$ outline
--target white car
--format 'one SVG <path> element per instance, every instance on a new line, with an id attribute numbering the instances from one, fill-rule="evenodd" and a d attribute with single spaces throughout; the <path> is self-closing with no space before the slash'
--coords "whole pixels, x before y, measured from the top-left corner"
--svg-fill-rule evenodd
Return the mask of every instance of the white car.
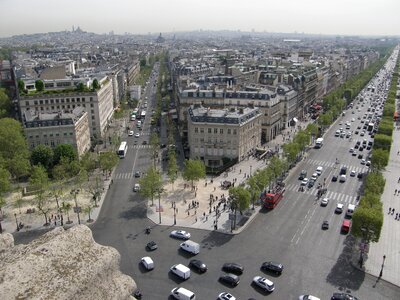
<path id="1" fill-rule="evenodd" d="M 366 167 L 367 165 L 368 167 L 371 165 L 371 161 L 368 160 L 366 163 Z"/>
<path id="2" fill-rule="evenodd" d="M 341 176 L 340 174 L 339 182 L 343 182 L 342 183 L 346 181 L 347 177 L 346 179 L 346 175 L 342 174 Z"/>
<path id="3" fill-rule="evenodd" d="M 316 180 L 317 180 L 318 176 L 318 174 L 317 173 L 313 173 L 311 177 L 311 179 Z"/>
<path id="4" fill-rule="evenodd" d="M 350 173 L 351 178 L 352 177 L 355 177 L 356 175 L 356 173 L 353 169 Z"/>
<path id="5" fill-rule="evenodd" d="M 236 299 L 232 294 L 225 292 L 223 292 L 219 294 L 218 299 L 219 300 L 236 300 Z"/>
<path id="6" fill-rule="evenodd" d="M 301 295 L 299 298 L 299 300 L 320 300 L 320 298 L 310 295 Z"/>
<path id="7" fill-rule="evenodd" d="M 343 211 L 343 207 L 345 206 L 341 203 L 337 203 L 337 205 L 335 209 L 335 213 L 341 214 Z"/>
<path id="8" fill-rule="evenodd" d="M 128 132 L 128 136 L 133 136 L 134 134 L 134 130 L 133 132 L 132 130 Z"/>
<path id="9" fill-rule="evenodd" d="M 361 159 L 361 164 L 364 165 L 366 164 L 366 160 L 365 159 Z"/>
<path id="10" fill-rule="evenodd" d="M 316 170 L 316 174 L 319 176 L 322 174 L 323 168 L 322 166 L 318 166 Z"/>
<path id="11" fill-rule="evenodd" d="M 140 184 L 136 183 L 134 186 L 134 189 L 132 189 L 136 192 L 140 191 Z"/>
<path id="12" fill-rule="evenodd" d="M 273 282 L 264 277 L 259 276 L 255 276 L 253 279 L 253 283 L 255 284 L 264 290 L 270 292 L 274 291 L 275 287 Z"/>
<path id="13" fill-rule="evenodd" d="M 135 135 L 136 138 L 139 138 L 140 136 L 139 132 L 138 134 L 137 132 Z"/>
<path id="14" fill-rule="evenodd" d="M 327 206 L 329 202 L 329 198 L 326 197 L 322 199 L 321 202 L 321 206 Z"/>
<path id="15" fill-rule="evenodd" d="M 142 259 L 141 257 L 141 262 L 144 267 L 148 270 L 150 270 L 154 269 L 154 264 L 153 260 L 149 257 L 143 257 Z"/>
<path id="16" fill-rule="evenodd" d="M 354 152 L 354 148 L 350 148 L 349 152 L 352 153 Z"/>
<path id="17" fill-rule="evenodd" d="M 190 233 L 183 230 L 175 230 L 170 233 L 170 237 L 172 237 L 180 239 L 186 240 L 190 239 L 191 235 Z"/>
<path id="18" fill-rule="evenodd" d="M 301 183 L 302 186 L 304 186 L 308 184 L 309 179 L 308 178 L 304 178 Z"/>

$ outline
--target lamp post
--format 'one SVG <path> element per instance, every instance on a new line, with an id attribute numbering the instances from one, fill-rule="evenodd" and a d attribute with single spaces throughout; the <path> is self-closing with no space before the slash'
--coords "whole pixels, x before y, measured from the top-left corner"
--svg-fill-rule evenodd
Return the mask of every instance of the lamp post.
<path id="1" fill-rule="evenodd" d="M 75 211 L 77 214 L 78 220 L 78 224 L 81 224 L 80 217 L 80 207 L 78 207 L 77 198 L 77 194 L 79 193 L 79 189 L 74 189 L 70 191 L 71 195 L 74 195 L 75 207 Z"/>
<path id="2" fill-rule="evenodd" d="M 159 206 L 158 204 L 159 208 L 158 206 L 159 216 L 159 223 L 160 225 L 162 221 L 161 218 L 161 201 L 160 197 L 161 199 L 162 188 L 159 188 L 158 191 L 158 202 Z"/>
<path id="3" fill-rule="evenodd" d="M 176 210 L 176 204 L 174 200 L 173 204 L 174 216 L 174 225 L 176 225 L 176 212 L 177 208 Z"/>
<path id="4" fill-rule="evenodd" d="M 252 175 L 252 165 L 250 165 L 250 178 Z"/>
<path id="5" fill-rule="evenodd" d="M 14 213 L 16 224 L 17 231 L 19 231 L 20 230 L 17 219 L 17 215 L 18 214 Z"/>
<path id="6" fill-rule="evenodd" d="M 379 274 L 379 278 L 381 278 L 383 274 L 383 270 L 386 257 L 386 255 L 383 255 L 383 261 L 381 267 L 380 273 Z"/>

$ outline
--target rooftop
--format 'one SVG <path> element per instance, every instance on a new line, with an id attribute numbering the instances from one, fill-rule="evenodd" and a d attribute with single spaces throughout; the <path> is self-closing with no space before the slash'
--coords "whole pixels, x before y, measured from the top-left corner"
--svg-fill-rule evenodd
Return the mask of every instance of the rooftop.
<path id="1" fill-rule="evenodd" d="M 213 109 L 207 108 L 200 106 L 191 106 L 188 111 L 192 122 L 199 123 L 215 123 L 238 124 L 242 124 L 255 117 L 261 114 L 258 108 L 248 108 L 250 107 L 235 109 L 236 108 L 228 109 Z"/>

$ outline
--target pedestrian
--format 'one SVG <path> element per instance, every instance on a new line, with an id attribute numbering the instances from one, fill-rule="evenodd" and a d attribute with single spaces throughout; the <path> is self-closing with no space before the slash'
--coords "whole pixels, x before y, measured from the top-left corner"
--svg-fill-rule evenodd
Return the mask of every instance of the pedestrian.
<path id="1" fill-rule="evenodd" d="M 398 183 L 400 183 L 400 178 L 399 176 Z"/>
<path id="2" fill-rule="evenodd" d="M 188 210 L 187 215 L 190 216 L 190 212 Z"/>
<path id="3" fill-rule="evenodd" d="M 195 217 L 195 222 L 197 222 L 197 217 Z"/>
<path id="4" fill-rule="evenodd" d="M 394 195 L 398 194 L 397 193 L 397 189 L 395 189 Z"/>
<path id="5" fill-rule="evenodd" d="M 392 212 L 392 216 L 394 214 L 395 210 L 393 207 Z"/>
<path id="6" fill-rule="evenodd" d="M 214 187 L 214 191 L 216 191 L 216 187 Z"/>
<path id="7" fill-rule="evenodd" d="M 400 188 L 397 193 L 397 195 L 400 195 Z"/>
<path id="8" fill-rule="evenodd" d="M 389 207 L 389 211 L 388 214 L 392 213 L 391 212 L 391 207 Z"/>

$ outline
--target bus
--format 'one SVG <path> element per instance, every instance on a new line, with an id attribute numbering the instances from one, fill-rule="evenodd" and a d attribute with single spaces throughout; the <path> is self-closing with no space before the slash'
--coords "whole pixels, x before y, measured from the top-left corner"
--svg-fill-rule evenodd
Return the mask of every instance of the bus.
<path id="1" fill-rule="evenodd" d="M 120 158 L 124 158 L 126 156 L 127 150 L 127 143 L 126 141 L 122 141 L 120 145 L 118 150 L 117 153 Z"/>
<path id="2" fill-rule="evenodd" d="M 141 113 L 141 119 L 143 119 L 144 120 L 146 115 L 146 111 L 144 109 Z"/>

